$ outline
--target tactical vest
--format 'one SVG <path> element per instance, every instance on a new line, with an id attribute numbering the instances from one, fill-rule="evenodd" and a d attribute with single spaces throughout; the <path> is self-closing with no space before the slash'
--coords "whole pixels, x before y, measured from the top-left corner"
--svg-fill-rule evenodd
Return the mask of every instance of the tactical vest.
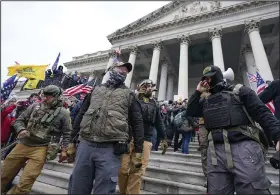
<path id="1" fill-rule="evenodd" d="M 151 101 L 147 102 L 143 102 L 145 101 L 141 99 L 137 100 L 140 102 L 142 113 L 143 119 L 143 123 L 145 124 L 149 124 L 153 126 L 154 126 L 156 117 L 157 109 L 157 105 L 155 100 L 153 99 L 148 99 Z"/>
<path id="2" fill-rule="evenodd" d="M 94 89 L 91 95 L 91 100 L 90 105 L 87 111 L 84 115 L 80 125 L 80 136 L 85 139 L 92 142 L 101 142 L 124 141 L 128 141 L 129 137 L 129 132 L 128 115 L 131 104 L 131 100 L 130 95 L 132 92 L 127 88 L 108 88 L 104 86 L 101 86 Z"/>
<path id="3" fill-rule="evenodd" d="M 51 141 L 51 137 L 56 134 L 60 134 L 60 123 L 57 121 L 55 121 L 56 116 L 60 113 L 63 108 L 62 107 L 58 107 L 54 109 L 51 109 L 43 110 L 41 104 L 39 104 L 34 107 L 34 109 L 31 114 L 30 118 L 27 125 L 27 129 L 30 133 L 30 136 L 36 137 L 36 139 L 41 140 L 43 140 L 47 142 Z"/>
<path id="4" fill-rule="evenodd" d="M 227 128 L 237 126 L 246 125 L 250 124 L 250 122 L 246 115 L 246 114 L 243 109 L 243 104 L 236 99 L 233 94 L 223 91 L 221 92 L 217 93 L 209 96 L 205 99 L 203 107 L 203 115 L 205 124 L 205 128 L 209 130 L 223 128 Z"/>

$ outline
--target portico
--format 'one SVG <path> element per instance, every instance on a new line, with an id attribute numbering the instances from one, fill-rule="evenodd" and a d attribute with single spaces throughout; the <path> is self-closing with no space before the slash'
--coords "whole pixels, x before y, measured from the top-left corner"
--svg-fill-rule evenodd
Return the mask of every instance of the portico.
<path id="1" fill-rule="evenodd" d="M 278 43 L 279 25 L 279 2 L 237 2 L 233 1 L 191 2 L 174 1 L 157 10 L 122 28 L 111 34 L 107 37 L 113 46 L 110 50 L 93 53 L 73 58 L 73 61 L 65 63 L 69 71 L 77 70 L 87 72 L 95 70 L 100 72 L 100 81 L 105 82 L 107 78 L 106 75 L 102 78 L 101 73 L 112 64 L 115 57 L 114 49 L 121 49 L 121 60 L 130 62 L 133 66 L 131 73 L 127 77 L 125 84 L 133 89 L 141 80 L 149 78 L 155 82 L 158 90 L 157 94 L 158 100 L 166 100 L 173 99 L 173 95 L 182 95 L 185 99 L 193 93 L 205 67 L 212 64 L 219 66 L 224 72 L 228 68 L 233 68 L 235 75 L 235 83 L 243 83 L 249 86 L 247 78 L 246 72 L 255 73 L 258 69 L 264 80 L 272 80 L 279 77 L 279 47 Z"/>

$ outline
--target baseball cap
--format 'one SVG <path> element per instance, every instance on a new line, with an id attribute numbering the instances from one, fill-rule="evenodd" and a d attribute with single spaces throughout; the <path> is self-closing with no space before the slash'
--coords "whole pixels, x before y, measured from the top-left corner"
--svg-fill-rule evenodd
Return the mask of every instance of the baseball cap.
<path id="1" fill-rule="evenodd" d="M 111 70 L 115 67 L 122 66 L 126 66 L 126 67 L 128 71 L 128 74 L 132 69 L 132 64 L 128 62 L 123 63 L 125 62 L 123 62 L 119 62 L 119 61 L 114 63 L 108 68 L 107 69 L 102 75 L 103 77 L 106 73 L 107 72 Z"/>
<path id="2" fill-rule="evenodd" d="M 221 72 L 221 69 L 219 67 L 212 65 L 207 67 L 203 70 L 203 77 L 210 77 L 214 75 L 218 72 Z"/>
<path id="3" fill-rule="evenodd" d="M 124 62 L 126 63 L 122 62 L 119 61 L 115 63 L 111 66 L 113 67 L 117 67 L 124 66 L 127 68 L 128 72 L 129 73 L 132 69 L 132 64 L 128 62 Z"/>

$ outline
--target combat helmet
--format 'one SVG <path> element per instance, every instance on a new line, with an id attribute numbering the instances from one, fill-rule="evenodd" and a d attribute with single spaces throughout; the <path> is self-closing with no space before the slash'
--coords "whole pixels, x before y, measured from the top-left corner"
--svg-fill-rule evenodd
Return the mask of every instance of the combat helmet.
<path id="1" fill-rule="evenodd" d="M 143 80 L 140 84 L 137 85 L 137 89 L 141 89 L 139 88 L 146 86 L 144 85 L 151 84 L 153 88 L 154 86 L 155 88 L 156 84 L 155 85 L 151 79 L 147 79 Z"/>
<path id="2" fill-rule="evenodd" d="M 43 94 L 46 95 L 52 96 L 55 97 L 59 97 L 62 93 L 62 92 L 61 88 L 55 85 L 50 85 L 46 86 L 43 90 Z"/>

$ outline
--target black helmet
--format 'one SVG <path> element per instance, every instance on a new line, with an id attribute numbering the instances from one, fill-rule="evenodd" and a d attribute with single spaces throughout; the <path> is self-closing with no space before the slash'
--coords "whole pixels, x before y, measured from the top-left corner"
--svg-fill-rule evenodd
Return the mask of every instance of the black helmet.
<path id="1" fill-rule="evenodd" d="M 46 95 L 52 96 L 55 97 L 60 96 L 62 92 L 61 88 L 55 85 L 50 85 L 46 86 L 43 90 L 43 94 Z"/>

